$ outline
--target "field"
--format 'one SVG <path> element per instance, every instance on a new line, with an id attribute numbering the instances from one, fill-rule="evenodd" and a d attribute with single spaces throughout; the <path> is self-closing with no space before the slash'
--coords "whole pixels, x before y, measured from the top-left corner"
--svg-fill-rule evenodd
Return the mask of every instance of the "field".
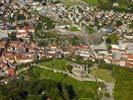
<path id="1" fill-rule="evenodd" d="M 107 82 L 114 82 L 114 78 L 112 76 L 110 71 L 106 69 L 94 68 L 95 69 L 91 69 L 90 72 L 90 73 L 98 78 L 105 80 Z"/>
<path id="2" fill-rule="evenodd" d="M 78 5 L 82 3 L 81 2 L 80 0 L 62 0 L 64 4 L 68 6 L 69 7 L 74 5 Z"/>
<path id="3" fill-rule="evenodd" d="M 74 26 L 72 26 L 68 29 L 71 31 L 79 31 L 78 27 Z"/>
<path id="4" fill-rule="evenodd" d="M 75 80 L 71 78 L 66 75 L 58 73 L 54 73 L 54 72 L 39 68 L 32 68 L 32 71 L 34 74 L 39 73 L 40 75 L 39 74 L 39 79 L 50 79 L 55 81 L 60 82 L 64 84 L 71 85 L 73 86 L 74 90 L 77 95 L 79 99 L 80 100 L 89 100 L 93 99 L 94 100 L 95 97 L 97 92 L 97 84 L 93 82 L 82 82 Z"/>
<path id="5" fill-rule="evenodd" d="M 79 4 L 84 2 L 85 3 L 91 5 L 97 5 L 98 4 L 98 0 L 62 0 L 65 2 L 63 3 L 70 4 L 75 4 L 73 3 Z M 108 2 L 108 0 L 102 0 L 102 2 Z"/>
<path id="6" fill-rule="evenodd" d="M 114 82 L 114 79 L 111 74 L 111 71 L 104 69 L 98 68 L 100 69 L 96 68 L 92 68 L 91 70 L 90 68 L 90 74 L 98 78 L 105 80 L 107 82 Z M 51 68 L 59 70 L 65 70 L 63 71 L 67 70 L 67 61 L 64 59 L 52 59 L 49 61 L 40 63 L 39 65 L 45 66 Z"/>
<path id="7" fill-rule="evenodd" d="M 105 8 L 106 10 L 106 6 L 111 4 L 111 1 L 108 0 L 62 0 L 64 3 L 65 4 L 69 7 L 69 6 L 76 5 L 83 3 L 85 3 L 91 5 L 98 6 L 96 5 L 101 5 L 103 3 L 105 4 Z M 120 0 L 116 1 L 119 3 L 119 6 L 117 10 L 120 11 L 128 11 L 128 7 L 129 8 L 126 2 L 126 0 Z M 102 3 L 99 3 L 99 1 L 103 2 Z M 115 4 L 115 1 L 114 2 Z M 104 7 L 103 6 L 103 8 L 104 8 Z"/>
<path id="8" fill-rule="evenodd" d="M 75 3 L 77 4 L 80 3 L 84 2 L 91 5 L 95 5 L 98 4 L 98 0 L 63 0 L 64 3 L 69 5 L 70 4 L 71 5 Z"/>
<path id="9" fill-rule="evenodd" d="M 51 68 L 53 68 L 59 70 L 65 70 L 65 69 L 67 65 L 65 60 L 61 59 L 51 59 L 50 61 L 46 62 L 39 63 L 41 64 L 39 65 L 45 66 Z"/>
<path id="10" fill-rule="evenodd" d="M 81 0 L 88 4 L 93 5 L 97 5 L 98 4 L 98 0 Z"/>

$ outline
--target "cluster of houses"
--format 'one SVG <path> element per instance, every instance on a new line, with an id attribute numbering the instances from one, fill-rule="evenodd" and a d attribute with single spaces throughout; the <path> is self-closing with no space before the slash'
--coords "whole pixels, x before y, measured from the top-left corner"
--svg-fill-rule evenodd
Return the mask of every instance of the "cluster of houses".
<path id="1" fill-rule="evenodd" d="M 70 7 L 66 7 L 65 5 L 61 3 L 53 4 L 48 4 L 44 6 L 39 4 L 34 5 L 34 7 L 33 8 L 38 10 L 39 11 L 41 15 L 49 17 L 55 20 L 63 20 L 63 21 L 67 20 L 68 22 L 76 24 L 82 27 L 83 25 L 87 26 L 92 25 L 95 30 L 96 34 L 97 33 L 100 31 L 103 33 L 110 34 L 114 33 L 118 34 L 119 37 L 121 37 L 118 44 L 113 44 L 111 45 L 112 49 L 110 50 L 109 51 L 105 42 L 104 42 L 98 45 L 92 44 L 94 45 L 86 45 L 74 46 L 70 45 L 63 48 L 52 46 L 50 47 L 53 49 L 49 49 L 49 52 L 47 53 L 47 57 L 54 57 L 53 55 L 57 56 L 60 58 L 62 53 L 64 57 L 66 55 L 70 55 L 79 56 L 83 58 L 84 59 L 89 59 L 93 61 L 98 60 L 98 59 L 103 60 L 107 63 L 113 63 L 118 65 L 123 66 L 133 67 L 133 62 L 132 58 L 133 52 L 132 54 L 133 40 L 132 42 L 133 37 L 132 36 L 133 30 L 130 26 L 130 24 L 132 24 L 133 19 L 133 15 L 132 13 L 120 12 L 112 11 L 114 10 L 106 11 L 100 10 L 95 7 L 96 6 L 79 5 L 75 5 Z"/>
<path id="2" fill-rule="evenodd" d="M 89 25 L 93 26 L 96 31 L 102 30 L 102 32 L 104 32 L 108 34 L 114 33 L 115 32 L 122 39 L 119 39 L 119 43 L 117 44 L 112 44 L 111 46 L 111 50 L 109 50 L 105 41 L 103 43 L 99 44 L 94 44 L 86 45 L 82 44 L 75 46 L 68 44 L 62 47 L 61 46 L 54 43 L 42 48 L 43 47 L 38 47 L 37 44 L 30 41 L 31 36 L 35 33 L 35 31 L 32 25 L 36 22 L 33 20 L 37 20 L 37 17 L 31 14 L 29 14 L 25 13 L 23 8 L 22 12 L 28 20 L 26 20 L 27 23 L 28 21 L 28 25 L 23 23 L 21 27 L 16 27 L 15 30 L 15 35 L 17 39 L 13 40 L 9 40 L 8 37 L 8 33 L 0 34 L 0 76 L 12 76 L 15 74 L 16 66 L 19 64 L 35 62 L 37 60 L 44 58 L 56 58 L 71 57 L 71 58 L 75 57 L 79 57 L 83 59 L 84 60 L 90 60 L 94 61 L 99 60 L 103 60 L 107 63 L 116 64 L 122 66 L 133 68 L 133 40 L 132 42 L 133 36 L 132 37 L 133 30 L 128 26 L 131 24 L 131 20 L 133 20 L 133 14 L 129 13 L 120 12 L 108 11 L 97 10 L 95 6 L 77 5 L 71 7 L 67 7 L 61 3 L 53 4 L 44 4 L 36 3 L 31 1 L 33 0 L 25 0 L 27 1 L 23 4 L 27 3 L 35 9 L 38 10 L 40 14 L 51 18 L 55 20 L 66 20 L 78 25 L 82 27 L 84 25 L 88 26 Z M 0 29 L 10 29 L 10 26 L 9 28 L 7 27 L 9 20 L 7 20 L 9 15 L 14 16 L 15 12 L 19 7 L 16 2 L 11 4 L 11 8 L 13 8 L 13 12 L 8 11 L 7 10 L 5 16 L 4 14 L 4 19 L 0 15 Z M 80 72 L 77 70 L 81 70 L 87 72 L 87 71 L 86 67 L 82 67 L 82 68 L 79 66 L 74 69 L 73 68 L 73 73 L 79 76 L 81 76 L 81 74 L 74 72 Z M 0 14 L 2 15 L 3 11 L 5 11 L 2 5 L 4 1 L 2 0 L 0 3 Z M 25 22 L 25 20 L 19 20 L 16 24 L 12 24 L 13 26 L 24 21 Z M 12 1 L 8 0 L 7 0 L 9 4 Z M 24 0 L 20 0 L 17 2 L 21 2 Z"/>
<path id="3" fill-rule="evenodd" d="M 0 29 L 4 29 L 6 30 L 10 29 L 11 30 L 15 30 L 17 27 L 22 26 L 23 26 L 23 25 L 25 22 L 31 25 L 33 25 L 36 21 L 39 18 L 34 14 L 30 12 L 32 12 L 29 6 L 27 5 L 33 2 L 32 0 L 0 0 Z"/>
<path id="4" fill-rule="evenodd" d="M 36 43 L 30 42 L 30 38 L 29 36 L 30 32 L 32 34 L 34 33 L 34 29 L 30 29 L 24 28 L 23 29 L 19 29 L 17 30 L 15 36 L 16 34 L 15 40 L 13 40 L 5 39 L 5 38 L 0 40 L 0 65 L 1 63 L 0 68 L 0 76 L 10 76 L 10 75 L 12 76 L 16 73 L 14 72 L 17 66 L 17 65 L 22 64 L 28 63 L 35 62 L 35 61 L 45 57 L 44 49 L 40 47 L 38 47 Z"/>
<path id="5" fill-rule="evenodd" d="M 133 68 L 133 43 L 132 43 L 125 41 L 121 41 L 120 39 L 119 44 L 114 44 L 110 45 L 112 46 L 111 50 L 108 50 L 108 49 L 105 42 L 102 43 L 98 45 L 83 45 L 83 44 L 76 46 L 68 45 L 62 48 L 61 48 L 58 46 L 54 44 L 55 45 L 52 45 L 48 46 L 49 50 L 48 48 L 46 52 L 45 50 L 46 56 L 44 57 L 49 58 L 54 58 L 71 57 L 79 57 L 83 59 L 84 60 L 90 60 L 94 61 L 101 60 L 105 61 L 106 63 L 119 65 L 125 67 Z"/>
<path id="6" fill-rule="evenodd" d="M 37 10 L 41 15 L 46 16 L 58 21 L 60 20 L 65 21 L 76 24 L 80 25 L 81 27 L 85 25 L 86 26 L 93 26 L 96 31 L 100 30 L 98 29 L 103 29 L 104 31 L 105 32 L 110 33 L 114 32 L 120 34 L 124 34 L 133 32 L 131 31 L 133 30 L 129 28 L 129 25 L 133 19 L 133 15 L 132 13 L 120 12 L 116 12 L 112 10 L 108 11 L 100 10 L 98 9 L 94 6 L 89 6 L 81 4 L 82 5 L 76 5 L 69 7 L 68 7 L 61 3 L 56 3 L 58 4 L 49 4 L 44 6 L 40 4 L 37 4 L 32 7 Z"/>
<path id="7" fill-rule="evenodd" d="M 117 45 L 112 45 L 112 51 L 111 49 L 112 53 L 107 55 L 106 54 L 105 61 L 108 63 L 112 63 L 122 66 L 127 66 L 131 68 L 133 68 L 133 43 L 120 41 L 121 42 Z"/>

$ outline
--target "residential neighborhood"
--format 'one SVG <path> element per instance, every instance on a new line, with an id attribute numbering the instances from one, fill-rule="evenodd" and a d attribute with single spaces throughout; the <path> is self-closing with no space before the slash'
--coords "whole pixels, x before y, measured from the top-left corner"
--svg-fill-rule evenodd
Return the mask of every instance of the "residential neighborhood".
<path id="1" fill-rule="evenodd" d="M 124 3 L 120 0 L 113 1 L 109 0 L 96 0 L 97 4 L 91 4 L 89 0 L 72 0 L 68 1 L 62 0 L 1 0 L 0 3 L 0 100 L 79 100 L 86 98 L 85 100 L 131 100 L 130 95 L 132 98 L 132 93 L 130 93 L 129 88 L 133 89 L 132 85 L 133 53 L 133 14 L 132 10 L 133 0 L 124 0 Z M 17 99 L 12 95 L 8 97 L 1 92 L 8 86 L 10 82 L 15 81 L 14 84 L 18 84 L 16 80 L 25 82 L 25 87 L 27 82 L 31 82 L 25 90 L 18 90 L 18 95 Z M 130 86 L 126 88 L 127 93 L 124 99 L 122 94 L 124 90 L 122 85 L 126 86 L 126 85 Z M 38 84 L 36 91 L 32 90 L 27 90 L 30 88 L 30 84 L 37 86 L 33 84 Z M 51 87 L 56 88 L 55 92 L 43 86 L 43 83 L 50 88 Z M 125 7 L 126 10 L 121 10 L 120 7 Z M 106 9 L 106 3 L 110 8 Z M 128 78 L 126 82 L 126 74 Z M 5 88 L 1 88 L 1 86 L 5 86 Z M 78 85 L 82 87 L 77 88 Z M 122 84 L 117 81 L 121 81 Z M 69 92 L 73 90 L 73 93 Z M 102 7 L 104 4 L 105 8 Z M 52 85 L 54 83 L 57 85 Z"/>

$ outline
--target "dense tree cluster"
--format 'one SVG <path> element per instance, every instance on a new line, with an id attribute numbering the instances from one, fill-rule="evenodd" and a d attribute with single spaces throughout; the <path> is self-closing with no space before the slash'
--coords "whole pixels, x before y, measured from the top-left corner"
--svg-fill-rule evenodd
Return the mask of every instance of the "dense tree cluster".
<path id="1" fill-rule="evenodd" d="M 15 81 L 11 81 L 9 84 L 5 85 L 4 86 L 0 85 L 0 99 L 3 100 L 46 100 L 47 98 L 51 98 L 53 100 L 68 100 L 72 99 L 75 95 L 74 90 L 73 92 L 73 88 L 70 84 L 70 86 L 64 85 L 60 83 L 50 80 L 33 80 L 27 81 L 19 79 L 20 80 Z"/>
<path id="2" fill-rule="evenodd" d="M 37 24 L 35 26 L 35 30 L 38 31 L 42 31 L 52 29 L 56 26 L 55 25 L 54 21 L 47 17 L 40 16 L 40 17 Z"/>
<path id="3" fill-rule="evenodd" d="M 47 17 L 43 17 L 41 16 L 35 26 L 35 28 L 36 34 L 33 35 L 31 39 L 32 40 L 39 44 L 39 46 L 47 46 L 48 44 L 49 43 L 53 41 L 55 41 L 56 38 L 57 40 L 57 35 L 55 34 L 50 32 L 46 32 L 46 30 L 49 30 L 54 28 L 55 26 L 55 25 L 54 21 Z"/>
<path id="4" fill-rule="evenodd" d="M 108 35 L 106 41 L 107 44 L 116 44 L 118 40 L 117 34 L 113 33 L 113 34 Z"/>

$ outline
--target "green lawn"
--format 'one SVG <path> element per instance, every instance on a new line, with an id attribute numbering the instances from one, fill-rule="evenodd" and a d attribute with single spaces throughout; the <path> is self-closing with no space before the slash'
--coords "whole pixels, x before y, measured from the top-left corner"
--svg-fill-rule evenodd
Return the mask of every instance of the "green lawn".
<path id="1" fill-rule="evenodd" d="M 80 0 L 62 0 L 62 2 L 66 5 L 68 6 L 66 7 L 70 7 L 74 5 L 78 5 L 81 4 Z"/>
<path id="2" fill-rule="evenodd" d="M 40 63 L 40 65 L 52 68 L 60 70 L 65 70 L 66 66 L 67 66 L 66 61 L 67 60 L 61 59 L 51 59 L 50 61 L 46 62 L 44 62 Z"/>
<path id="3" fill-rule="evenodd" d="M 114 78 L 112 76 L 110 71 L 106 69 L 94 68 L 95 69 L 90 69 L 90 73 L 98 78 L 105 80 L 107 82 L 114 82 Z"/>
<path id="4" fill-rule="evenodd" d="M 88 4 L 93 5 L 97 5 L 98 4 L 98 0 L 81 0 Z"/>
<path id="5" fill-rule="evenodd" d="M 92 82 L 82 82 L 75 80 L 74 79 L 69 77 L 69 76 L 59 73 L 54 73 L 54 72 L 39 68 L 32 68 L 32 72 L 36 74 L 37 73 L 41 74 L 39 76 L 40 79 L 50 79 L 58 82 L 62 82 L 63 84 L 72 85 L 76 94 L 77 94 L 78 98 L 78 100 L 96 100 L 94 99 L 95 97 L 97 92 L 95 91 L 97 91 L 97 87 L 96 83 Z M 80 98 L 82 99 L 79 99 Z M 86 99 L 83 99 L 84 98 Z"/>
<path id="6" fill-rule="evenodd" d="M 68 2 L 64 4 L 68 7 L 68 8 L 75 5 L 80 5 L 82 3 L 78 2 Z"/>
<path id="7" fill-rule="evenodd" d="M 97 5 L 98 4 L 98 0 L 63 0 L 64 3 L 69 6 L 74 5 L 80 4 L 82 1 L 88 4 L 93 5 Z"/>
<path id="8" fill-rule="evenodd" d="M 72 26 L 68 29 L 71 31 L 79 31 L 78 27 L 74 26 Z"/>
<path id="9" fill-rule="evenodd" d="M 96 32 L 95 31 L 93 27 L 92 26 L 88 26 L 87 25 L 86 30 L 88 34 L 92 34 Z"/>

